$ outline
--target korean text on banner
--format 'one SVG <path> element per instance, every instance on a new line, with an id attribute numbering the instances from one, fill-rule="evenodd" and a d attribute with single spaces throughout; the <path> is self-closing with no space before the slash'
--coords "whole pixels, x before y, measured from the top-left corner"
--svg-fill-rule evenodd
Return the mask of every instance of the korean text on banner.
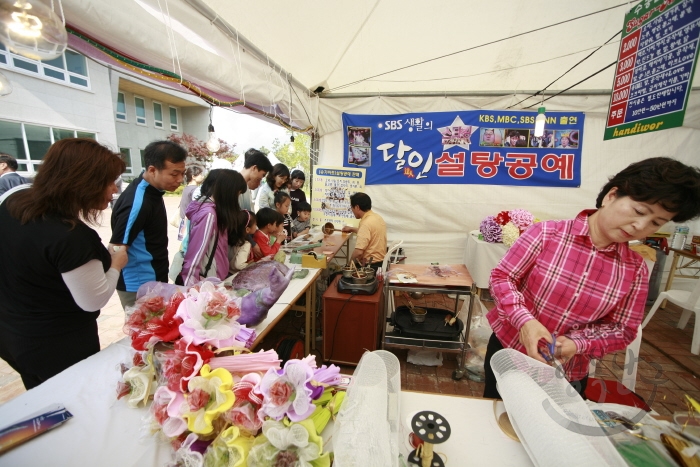
<path id="1" fill-rule="evenodd" d="M 357 226 L 359 222 L 352 213 L 350 203 L 350 196 L 355 193 L 363 191 L 365 186 L 366 169 L 322 166 L 314 166 L 313 171 L 313 187 L 311 199 L 312 212 L 311 225 L 322 225 L 328 222 L 332 222 L 337 229 L 345 225 Z"/>
<path id="2" fill-rule="evenodd" d="M 625 17 L 615 77 L 604 138 L 606 140 L 682 126 L 698 56 L 697 52 L 700 35 L 700 0 L 648 0 L 641 2 L 630 10 Z"/>
<path id="3" fill-rule="evenodd" d="M 580 172 L 584 116 L 581 112 L 548 112 L 544 135 L 540 137 L 533 135 L 536 112 L 479 110 L 475 111 L 421 113 L 389 115 L 363 115 L 343 114 L 344 139 L 345 145 L 344 166 L 366 168 L 366 185 L 381 184 L 477 184 L 531 186 L 580 187 Z"/>

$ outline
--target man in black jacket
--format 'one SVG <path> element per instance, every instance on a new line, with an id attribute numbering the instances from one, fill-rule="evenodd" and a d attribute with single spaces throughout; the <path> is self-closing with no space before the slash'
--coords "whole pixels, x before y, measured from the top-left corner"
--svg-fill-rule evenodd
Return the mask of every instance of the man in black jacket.
<path id="1" fill-rule="evenodd" d="M 5 153 L 0 153 L 0 196 L 10 189 L 16 186 L 28 183 L 32 181 L 15 173 L 18 168 L 18 164 L 15 158 Z"/>

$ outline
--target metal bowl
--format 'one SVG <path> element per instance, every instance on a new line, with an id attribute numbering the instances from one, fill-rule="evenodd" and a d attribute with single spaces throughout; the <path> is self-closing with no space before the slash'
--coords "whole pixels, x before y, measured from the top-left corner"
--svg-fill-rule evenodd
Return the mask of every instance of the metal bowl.
<path id="1" fill-rule="evenodd" d="M 342 270 L 342 272 L 343 278 L 350 279 L 352 278 L 353 273 L 353 269 L 350 267 L 344 267 Z"/>
<path id="2" fill-rule="evenodd" d="M 375 277 L 375 272 L 373 268 L 368 267 L 361 270 L 366 274 L 368 282 L 369 281 L 372 281 Z"/>
<path id="3" fill-rule="evenodd" d="M 414 299 L 423 299 L 424 295 L 424 293 L 422 292 L 410 292 L 409 295 Z"/>
<path id="4" fill-rule="evenodd" d="M 352 276 L 352 280 L 354 284 L 366 284 L 368 280 L 367 276 L 368 275 L 360 273 L 362 274 L 353 273 Z"/>
<path id="5" fill-rule="evenodd" d="M 427 310 L 424 308 L 416 307 L 412 307 L 414 308 L 410 309 L 411 315 L 411 320 L 415 323 L 421 323 L 425 321 L 427 314 Z"/>

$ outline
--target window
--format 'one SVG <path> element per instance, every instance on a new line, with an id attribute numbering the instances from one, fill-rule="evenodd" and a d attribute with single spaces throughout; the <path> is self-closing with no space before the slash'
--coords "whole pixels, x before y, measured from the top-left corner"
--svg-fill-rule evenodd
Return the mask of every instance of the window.
<path id="1" fill-rule="evenodd" d="M 42 161 L 51 144 L 62 139 L 76 137 L 97 139 L 96 133 L 36 125 L 25 123 L 13 122 L 0 120 L 0 152 L 8 153 L 18 160 L 18 172 L 34 173 Z"/>
<path id="2" fill-rule="evenodd" d="M 118 120 L 127 121 L 126 106 L 125 101 L 125 97 L 124 93 L 118 92 L 117 108 L 116 113 L 116 119 Z"/>
<path id="3" fill-rule="evenodd" d="M 177 108 L 173 107 L 169 107 L 170 119 L 170 129 L 173 131 L 178 131 L 179 128 L 178 123 L 178 115 Z"/>
<path id="4" fill-rule="evenodd" d="M 135 97 L 136 119 L 136 123 L 142 125 L 146 125 L 145 101 L 144 99 L 139 97 Z"/>
<path id="5" fill-rule="evenodd" d="M 0 120 L 0 152 L 12 155 L 14 157 L 19 160 L 27 159 L 24 144 L 24 137 L 21 123 L 10 122 Z M 25 163 L 24 165 L 24 170 L 27 170 Z"/>
<path id="6" fill-rule="evenodd" d="M 54 142 L 58 141 L 62 139 L 70 138 L 74 138 L 75 136 L 75 132 L 74 130 L 70 130 L 54 128 L 52 129 L 53 133 L 53 136 Z"/>
<path id="7" fill-rule="evenodd" d="M 26 144 L 29 151 L 29 157 L 31 161 L 39 161 L 33 164 L 35 170 L 39 166 L 45 155 L 51 145 L 51 135 L 50 128 L 36 125 L 24 124 L 26 140 Z"/>
<path id="8" fill-rule="evenodd" d="M 90 88 L 86 58 L 82 55 L 76 52 L 70 50 L 66 50 L 63 55 L 55 59 L 47 61 L 40 61 L 34 60 L 9 52 L 5 46 L 0 43 L 0 66 L 4 66 L 24 74 L 36 74 L 51 81 L 56 81 L 82 88 Z"/>
<path id="9" fill-rule="evenodd" d="M 144 155 L 145 157 L 145 149 L 140 149 L 140 158 L 142 170 L 146 168 L 145 160 Z"/>
<path id="10" fill-rule="evenodd" d="M 154 101 L 153 103 L 154 111 L 154 126 L 157 128 L 163 128 L 163 126 L 162 105 L 159 103 Z"/>
<path id="11" fill-rule="evenodd" d="M 131 152 L 129 148 L 120 148 L 121 157 L 124 162 L 126 165 L 126 172 L 124 173 L 132 173 Z"/>
<path id="12" fill-rule="evenodd" d="M 96 140 L 96 133 L 77 131 L 73 130 L 56 128 L 52 128 L 53 142 L 68 138 L 88 138 Z"/>

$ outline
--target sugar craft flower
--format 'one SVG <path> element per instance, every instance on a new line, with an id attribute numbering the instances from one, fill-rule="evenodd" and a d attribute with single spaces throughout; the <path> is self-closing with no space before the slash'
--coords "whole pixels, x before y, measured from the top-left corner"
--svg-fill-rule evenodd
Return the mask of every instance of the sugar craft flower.
<path id="1" fill-rule="evenodd" d="M 158 342 L 171 342 L 180 337 L 179 325 L 183 321 L 175 316 L 180 303 L 185 299 L 184 295 L 178 292 L 166 301 L 161 295 L 147 295 L 139 299 L 127 319 L 124 330 L 132 339 L 132 347 L 137 350 L 146 350 Z"/>
<path id="2" fill-rule="evenodd" d="M 502 230 L 500 225 L 495 220 L 494 216 L 488 216 L 480 223 L 480 231 L 485 241 L 491 243 L 496 243 L 501 242 L 502 236 Z"/>
<path id="3" fill-rule="evenodd" d="M 511 247 L 514 243 L 520 236 L 520 230 L 512 221 L 502 227 L 502 241 L 506 246 Z"/>
<path id="4" fill-rule="evenodd" d="M 316 433 L 313 424 L 309 419 L 286 427 L 283 423 L 267 419 L 263 425 L 263 435 L 258 436 L 248 456 L 248 467 L 292 467 L 296 466 L 309 467 L 330 467 L 329 453 L 323 453 L 322 440 Z"/>
<path id="5" fill-rule="evenodd" d="M 313 379 L 314 373 L 310 365 L 302 360 L 291 359 L 287 361 L 283 369 L 279 370 L 269 369 L 262 379 L 260 386 L 260 391 L 264 397 L 260 415 L 266 415 L 276 420 L 280 420 L 286 415 L 293 421 L 300 421 L 310 416 L 315 409 L 312 399 L 312 390 L 306 385 Z"/>
<path id="6" fill-rule="evenodd" d="M 208 362 L 214 355 L 213 351 L 206 347 L 194 345 L 191 337 L 178 340 L 174 345 L 173 349 L 160 353 L 162 370 L 164 375 L 167 380 L 167 386 L 172 391 L 185 392 L 189 381 L 198 374 L 204 363 Z"/>
<path id="7" fill-rule="evenodd" d="M 203 344 L 210 344 L 218 348 L 234 346 L 235 337 L 239 332 L 242 325 L 235 320 L 240 316 L 240 308 L 234 298 L 230 297 L 223 291 L 218 290 L 212 282 L 204 282 L 198 292 L 195 288 L 190 289 L 189 296 L 181 304 L 176 315 L 184 321 L 178 328 L 183 337 L 191 337 L 193 342 L 198 345 Z"/>
<path id="8" fill-rule="evenodd" d="M 166 386 L 160 386 L 156 391 L 154 395 L 154 399 L 151 410 L 156 420 L 161 427 L 164 434 L 169 438 L 177 437 L 187 430 L 187 422 L 182 418 L 181 411 L 182 406 L 185 402 L 184 396 L 179 392 L 169 390 Z"/>
<path id="9" fill-rule="evenodd" d="M 189 410 L 185 411 L 184 416 L 187 420 L 189 430 L 198 434 L 210 434 L 213 430 L 212 422 L 222 414 L 232 407 L 235 401 L 235 397 L 232 389 L 233 379 L 231 374 L 222 368 L 211 371 L 209 365 L 204 365 L 200 372 L 201 376 L 194 377 L 189 381 L 188 388 L 189 392 L 186 396 L 186 402 Z"/>
<path id="10" fill-rule="evenodd" d="M 241 428 L 247 432 L 256 435 L 262 426 L 262 419 L 258 416 L 258 412 L 262 404 L 262 398 L 258 391 L 262 376 L 258 373 L 250 373 L 243 376 L 239 382 L 235 383 L 233 389 L 236 400 L 232 408 L 224 414 L 224 419 L 230 423 Z"/>
<path id="11" fill-rule="evenodd" d="M 526 229 L 535 222 L 534 216 L 528 211 L 523 209 L 514 209 L 509 211 L 501 211 L 495 216 L 487 216 L 480 224 L 480 231 L 485 241 L 491 243 L 497 243 L 502 242 L 510 248 L 513 244 Z"/>
<path id="12" fill-rule="evenodd" d="M 520 229 L 520 233 L 524 232 L 528 227 L 532 225 L 534 221 L 534 217 L 529 211 L 522 209 L 515 209 L 510 211 L 510 221 L 516 226 Z"/>
<path id="13" fill-rule="evenodd" d="M 221 466 L 232 467 L 241 467 L 246 466 L 246 459 L 254 441 L 253 436 L 247 436 L 241 433 L 238 427 L 232 426 L 221 432 L 208 448 L 204 454 L 204 467 L 217 467 Z"/>
<path id="14" fill-rule="evenodd" d="M 136 408 L 141 403 L 146 404 L 150 395 L 152 394 L 155 384 L 155 368 L 153 364 L 153 356 L 151 351 L 146 356 L 146 360 L 142 366 L 134 366 L 123 373 L 122 378 L 123 382 L 121 388 L 128 387 L 128 393 L 125 394 L 127 398 L 127 405 L 132 408 Z"/>

